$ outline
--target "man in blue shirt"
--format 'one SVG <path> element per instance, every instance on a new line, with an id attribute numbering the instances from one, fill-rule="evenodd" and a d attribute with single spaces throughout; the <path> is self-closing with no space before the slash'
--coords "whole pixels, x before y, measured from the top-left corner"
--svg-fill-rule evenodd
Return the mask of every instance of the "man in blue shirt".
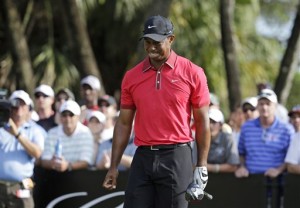
<path id="1" fill-rule="evenodd" d="M 279 185 L 278 188 L 278 195 L 276 203 L 279 207 L 283 195 L 282 178 L 282 174 L 286 169 L 286 165 L 284 161 L 290 142 L 294 132 L 292 126 L 287 123 L 282 121 L 275 116 L 277 104 L 278 103 L 276 94 L 271 89 L 263 89 L 258 96 L 258 100 L 257 109 L 259 113 L 259 118 L 247 121 L 242 125 L 238 148 L 240 157 L 240 167 L 236 170 L 235 174 L 237 178 L 247 177 L 251 174 L 264 174 L 266 177 L 266 183 L 268 184 L 275 179 Z M 267 187 L 267 193 L 268 201 L 270 201 L 272 193 L 271 189 Z"/>
<path id="2" fill-rule="evenodd" d="M 32 101 L 28 94 L 22 90 L 18 90 L 13 93 L 9 99 L 11 103 L 11 116 L 7 125 L 0 129 L 0 192 L 1 190 L 0 199 L 0 207 L 8 207 L 33 208 L 34 204 L 30 188 L 32 188 L 32 183 L 30 178 L 33 174 L 34 164 L 35 159 L 40 158 L 44 145 L 44 138 L 45 132 L 28 121 L 30 105 Z"/>
<path id="3" fill-rule="evenodd" d="M 236 172 L 236 177 L 248 177 L 249 174 L 263 174 L 268 177 L 275 178 L 283 172 L 286 168 L 284 161 L 291 138 L 294 132 L 290 125 L 279 120 L 275 115 L 275 111 L 277 103 L 277 96 L 271 89 L 264 89 L 258 96 L 258 103 L 257 108 L 259 112 L 259 118 L 245 122 L 242 127 L 238 147 L 240 158 L 240 166 Z"/>

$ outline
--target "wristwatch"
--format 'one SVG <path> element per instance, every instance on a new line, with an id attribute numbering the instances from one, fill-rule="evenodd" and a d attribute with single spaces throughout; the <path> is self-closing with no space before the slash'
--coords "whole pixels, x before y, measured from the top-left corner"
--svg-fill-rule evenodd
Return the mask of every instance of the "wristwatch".
<path id="1" fill-rule="evenodd" d="M 21 132 L 17 132 L 19 133 L 15 136 L 16 139 L 20 139 L 19 138 L 21 134 Z"/>

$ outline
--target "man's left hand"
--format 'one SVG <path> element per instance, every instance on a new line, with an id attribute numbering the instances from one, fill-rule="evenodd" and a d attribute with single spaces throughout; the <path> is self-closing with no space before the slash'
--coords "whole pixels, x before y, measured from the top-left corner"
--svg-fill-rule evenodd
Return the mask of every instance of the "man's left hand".
<path id="1" fill-rule="evenodd" d="M 194 171 L 194 182 L 199 185 L 202 190 L 204 190 L 207 184 L 208 180 L 208 174 L 207 167 L 203 166 L 199 167 L 196 167 Z"/>

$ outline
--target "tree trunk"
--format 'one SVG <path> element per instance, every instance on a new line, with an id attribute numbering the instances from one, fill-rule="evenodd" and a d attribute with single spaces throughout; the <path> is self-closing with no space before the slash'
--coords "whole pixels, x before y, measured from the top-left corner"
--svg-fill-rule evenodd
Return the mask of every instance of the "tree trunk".
<path id="1" fill-rule="evenodd" d="M 16 73 L 15 78 L 16 76 L 16 88 L 21 88 L 28 92 L 28 93 L 32 95 L 35 83 L 33 80 L 33 73 L 30 55 L 29 49 L 22 28 L 20 17 L 16 6 L 12 0 L 2 0 L 3 3 L 5 16 L 7 23 L 7 35 L 10 39 L 11 47 L 11 52 L 13 60 L 15 64 L 14 68 Z"/>
<path id="2" fill-rule="evenodd" d="M 229 103 L 230 111 L 234 111 L 235 107 L 240 105 L 241 101 L 240 79 L 239 70 L 236 58 L 236 54 L 234 38 L 233 27 L 233 19 L 235 0 L 220 0 L 220 10 L 221 32 L 222 46 L 223 50 L 227 80 L 227 84 L 229 97 Z"/>
<path id="3" fill-rule="evenodd" d="M 64 0 L 62 2 L 64 6 L 64 10 L 66 13 L 68 19 L 68 23 L 69 27 L 72 32 L 72 36 L 74 45 L 73 53 L 75 66 L 77 66 L 82 76 L 93 75 L 99 78 L 101 85 L 101 94 L 104 94 L 105 92 L 101 75 L 99 70 L 97 64 L 91 45 L 85 22 L 80 12 L 78 6 L 77 8 L 76 0 Z"/>
<path id="4" fill-rule="evenodd" d="M 280 65 L 279 73 L 276 80 L 275 85 L 275 89 L 274 89 L 278 97 L 279 101 L 283 104 L 285 104 L 287 100 L 290 90 L 292 86 L 292 82 L 296 71 L 297 64 L 296 64 L 299 59 L 299 53 L 297 53 L 297 51 L 299 52 L 299 46 L 300 26 L 300 0 L 297 9 L 296 18 L 295 16 L 294 25 L 291 34 L 290 38 L 289 38 L 287 47 Z"/>

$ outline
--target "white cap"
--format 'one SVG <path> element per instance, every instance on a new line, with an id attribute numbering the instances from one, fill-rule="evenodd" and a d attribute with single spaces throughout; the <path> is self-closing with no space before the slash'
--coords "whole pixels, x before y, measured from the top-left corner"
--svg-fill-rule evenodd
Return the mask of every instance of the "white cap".
<path id="1" fill-rule="evenodd" d="M 87 116 L 87 120 L 89 120 L 93 117 L 94 117 L 101 123 L 105 123 L 106 121 L 106 117 L 102 112 L 98 111 L 90 111 Z"/>
<path id="2" fill-rule="evenodd" d="M 81 80 L 81 85 L 85 84 L 89 85 L 92 89 L 96 90 L 100 90 L 101 88 L 100 82 L 98 78 L 92 75 L 90 75 L 86 77 Z"/>
<path id="3" fill-rule="evenodd" d="M 210 108 L 208 114 L 209 114 L 209 118 L 214 121 L 217 122 L 224 123 L 224 118 L 223 114 L 219 109 L 215 108 Z"/>
<path id="4" fill-rule="evenodd" d="M 267 99 L 272 102 L 274 103 L 278 103 L 277 96 L 273 90 L 269 89 L 264 89 L 258 94 L 257 99 L 259 100 L 263 98 Z"/>
<path id="5" fill-rule="evenodd" d="M 61 113 L 65 111 L 69 111 L 75 115 L 80 115 L 81 111 L 80 106 L 77 104 L 78 103 L 72 100 L 68 100 L 64 102 L 61 106 L 59 110 L 60 114 Z"/>
<path id="6" fill-rule="evenodd" d="M 258 101 L 257 97 L 248 97 L 244 99 L 242 103 L 242 107 L 244 104 L 249 104 L 253 107 L 256 108 L 257 106 L 257 101 Z"/>
<path id="7" fill-rule="evenodd" d="M 48 85 L 43 84 L 39 86 L 35 89 L 34 94 L 35 92 L 35 94 L 40 92 L 41 93 L 50 97 L 54 97 L 54 92 L 52 88 L 53 87 L 51 87 Z"/>
<path id="8" fill-rule="evenodd" d="M 11 95 L 9 99 L 9 101 L 11 101 L 15 99 L 20 99 L 24 101 L 26 105 L 31 105 L 32 101 L 29 95 L 29 94 L 22 90 L 17 90 L 15 91 L 14 91 Z"/>

